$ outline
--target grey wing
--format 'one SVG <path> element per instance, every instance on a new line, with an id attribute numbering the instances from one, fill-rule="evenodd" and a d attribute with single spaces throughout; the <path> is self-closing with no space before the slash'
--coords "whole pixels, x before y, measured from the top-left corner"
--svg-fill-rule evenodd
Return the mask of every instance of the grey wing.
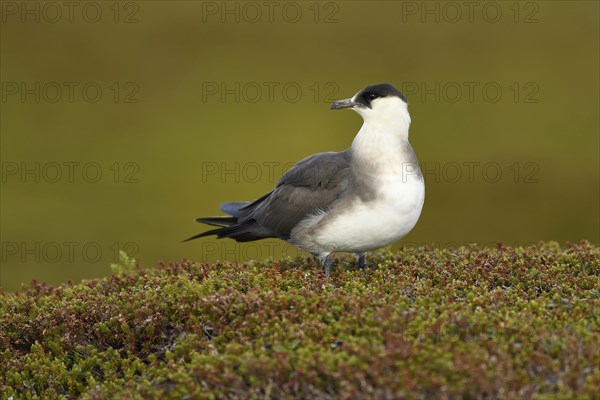
<path id="1" fill-rule="evenodd" d="M 297 164 L 279 180 L 275 189 L 266 195 L 240 209 L 240 217 L 239 222 L 253 220 L 262 227 L 267 229 L 278 237 L 287 239 L 293 227 L 309 215 L 321 210 L 327 210 L 340 196 L 346 189 L 351 178 L 349 149 L 343 152 L 336 152 L 320 153 L 304 159 Z"/>

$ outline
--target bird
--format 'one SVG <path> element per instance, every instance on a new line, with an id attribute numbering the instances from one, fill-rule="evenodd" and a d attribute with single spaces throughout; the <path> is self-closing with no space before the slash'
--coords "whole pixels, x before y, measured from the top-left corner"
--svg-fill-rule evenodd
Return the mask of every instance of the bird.
<path id="1" fill-rule="evenodd" d="M 222 203 L 219 208 L 226 216 L 196 218 L 197 222 L 219 227 L 190 237 L 184 241 L 215 235 L 219 238 L 231 238 L 241 243 L 268 238 L 282 239 L 317 258 L 325 270 L 326 275 L 330 277 L 334 253 L 355 253 L 357 264 L 364 272 L 367 266 L 366 253 L 395 243 L 411 231 L 418 221 L 424 204 L 425 192 L 424 179 L 416 156 L 408 140 L 411 120 L 405 95 L 388 82 L 365 87 L 351 98 L 334 101 L 329 108 L 334 110 L 351 109 L 362 117 L 363 123 L 348 149 L 338 152 L 324 152 L 315 154 L 301 160 L 277 181 L 274 189 L 253 201 Z"/>

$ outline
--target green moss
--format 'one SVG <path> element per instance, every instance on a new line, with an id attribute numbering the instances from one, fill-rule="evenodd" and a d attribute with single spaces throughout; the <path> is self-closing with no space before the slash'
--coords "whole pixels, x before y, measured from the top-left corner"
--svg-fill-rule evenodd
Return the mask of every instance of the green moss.
<path id="1" fill-rule="evenodd" d="M 560 247 L 555 242 L 524 248 L 481 249 L 474 247 L 445 250 L 427 248 L 409 249 L 396 253 L 377 252 L 370 259 L 380 265 L 363 275 L 349 258 L 340 259 L 330 280 L 312 260 L 292 259 L 250 264 L 220 263 L 213 265 L 187 261 L 146 269 L 133 267 L 127 258 L 110 278 L 52 287 L 35 281 L 16 294 L 3 293 L 0 299 L 0 391 L 2 398 L 34 399 L 39 398 L 349 398 L 570 398 L 593 399 L 600 390 L 600 303 L 600 247 L 584 242 Z"/>

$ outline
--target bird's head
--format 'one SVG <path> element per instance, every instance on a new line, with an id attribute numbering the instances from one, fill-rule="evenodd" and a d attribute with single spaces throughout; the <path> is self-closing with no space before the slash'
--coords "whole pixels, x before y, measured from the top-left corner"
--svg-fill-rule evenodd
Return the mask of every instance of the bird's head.
<path id="1" fill-rule="evenodd" d="M 410 124 L 410 117 L 408 113 L 408 104 L 406 98 L 400 91 L 390 84 L 386 83 L 379 84 L 368 86 L 360 91 L 352 98 L 336 101 L 331 104 L 331 109 L 337 109 L 350 108 L 358 113 L 362 117 L 366 124 L 396 124 L 401 123 L 406 124 Z"/>

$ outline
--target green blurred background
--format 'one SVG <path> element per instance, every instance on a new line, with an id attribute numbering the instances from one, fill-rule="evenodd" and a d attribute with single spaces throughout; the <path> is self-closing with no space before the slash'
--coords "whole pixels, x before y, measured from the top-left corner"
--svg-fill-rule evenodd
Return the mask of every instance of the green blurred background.
<path id="1" fill-rule="evenodd" d="M 299 253 L 275 240 L 242 245 L 208 238 L 183 244 L 179 241 L 205 229 L 191 220 L 195 217 L 219 214 L 218 206 L 222 201 L 251 200 L 268 191 L 290 164 L 316 152 L 347 149 L 362 121 L 351 111 L 329 111 L 330 100 L 349 97 L 368 84 L 389 82 L 406 91 L 412 117 L 411 142 L 426 172 L 426 201 L 419 224 L 398 246 L 508 243 L 516 246 L 544 240 L 599 242 L 599 2 L 589 1 L 500 2 L 248 2 L 141 1 L 121 2 L 81 2 L 71 10 L 61 2 L 3 2 L 1 34 L 1 157 L 2 161 L 1 228 L 2 254 L 1 287 L 11 292 L 32 279 L 53 283 L 107 275 L 121 247 L 146 266 L 185 258 L 210 262 L 220 259 L 236 261 Z"/>

